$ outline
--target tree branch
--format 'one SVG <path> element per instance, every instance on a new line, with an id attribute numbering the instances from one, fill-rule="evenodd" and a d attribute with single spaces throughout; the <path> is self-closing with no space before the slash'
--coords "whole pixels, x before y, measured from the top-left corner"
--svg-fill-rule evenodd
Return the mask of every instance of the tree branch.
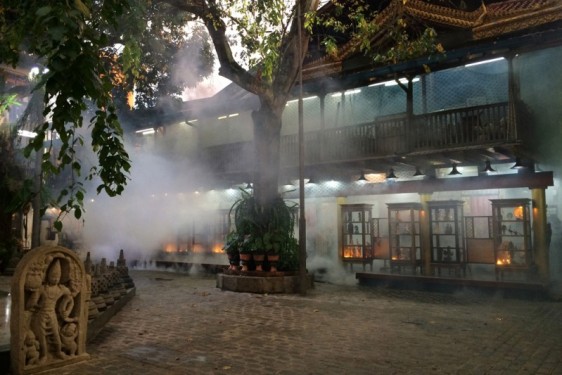
<path id="1" fill-rule="evenodd" d="M 201 19 L 205 25 L 213 42 L 218 58 L 220 66 L 219 70 L 219 74 L 235 83 L 244 89 L 257 95 L 263 97 L 267 97 L 271 96 L 271 92 L 270 87 L 262 82 L 255 76 L 238 64 L 233 55 L 226 33 L 227 26 L 221 17 L 222 15 L 214 0 L 157 0 L 161 2 L 169 4 L 179 10 L 191 13 Z"/>
<path id="2" fill-rule="evenodd" d="M 303 59 L 306 54 L 308 47 L 309 36 L 305 29 L 304 25 L 305 13 L 317 10 L 319 4 L 319 0 L 297 0 L 295 6 L 293 20 L 290 30 L 281 46 L 281 58 L 278 71 L 274 79 L 273 85 L 276 89 L 276 96 L 281 100 L 285 100 L 293 86 Z M 299 35 L 298 30 L 300 21 L 301 31 L 301 40 L 298 39 Z M 298 17 L 297 7 L 300 7 L 300 20 Z"/>

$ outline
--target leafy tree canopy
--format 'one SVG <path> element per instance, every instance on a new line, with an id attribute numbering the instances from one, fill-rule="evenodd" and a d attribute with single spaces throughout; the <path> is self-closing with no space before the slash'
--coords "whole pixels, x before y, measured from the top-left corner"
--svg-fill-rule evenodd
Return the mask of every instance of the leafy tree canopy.
<path id="1" fill-rule="evenodd" d="M 378 10 L 372 8 L 373 1 L 264 0 L 81 0 L 59 1 L 4 0 L 0 6 L 0 63 L 16 64 L 20 53 L 25 52 L 37 56 L 47 70 L 38 85 L 44 89 L 45 117 L 50 119 L 37 127 L 38 134 L 27 151 L 43 148 L 47 129 L 57 131 L 62 144 L 54 163 L 50 157 L 43 158 L 43 169 L 58 174 L 64 167 L 70 167 L 79 175 L 82 167 L 76 156 L 76 151 L 85 141 L 77 132 L 88 115 L 92 146 L 100 164 L 88 172 L 87 178 L 99 177 L 101 182 L 96 191 L 104 191 L 111 196 L 121 193 L 126 185 L 130 162 L 122 141 L 123 132 L 118 120 L 118 98 L 124 102 L 125 94 L 135 88 L 141 107 L 154 106 L 159 96 L 177 94 L 182 86 L 195 84 L 200 75 L 173 74 L 174 68 L 182 65 L 182 57 L 189 57 L 202 68 L 202 75 L 210 72 L 211 48 L 205 33 L 210 36 L 220 66 L 219 73 L 245 89 L 259 96 L 263 107 L 255 118 L 256 143 L 265 145 L 264 163 L 259 165 L 255 183 L 259 201 L 263 203 L 277 194 L 278 146 L 281 114 L 296 79 L 299 67 L 306 53 L 311 33 L 318 29 L 330 30 L 324 41 L 327 52 L 336 53 L 335 43 L 329 39 L 334 32 L 351 35 L 357 48 L 376 56 L 379 51 L 370 51 L 371 41 L 381 31 L 373 19 Z M 389 61 L 411 57 L 426 50 L 400 28 L 404 21 L 397 15 L 395 39 L 400 46 L 382 60 Z M 79 215 L 84 194 L 80 187 L 63 191 L 63 196 L 70 195 L 65 209 L 77 208 L 74 213 Z M 200 26 L 192 29 L 192 38 L 185 38 L 185 24 L 196 19 Z M 316 12 L 321 5 L 331 10 L 322 14 Z M 432 32 L 421 42 L 431 44 Z M 198 46 L 197 55 L 190 49 Z"/>
<path id="2" fill-rule="evenodd" d="M 77 176 L 81 174 L 81 164 L 77 157 L 77 150 L 84 145 L 84 139 L 77 130 L 85 124 L 90 127 L 91 147 L 97 156 L 98 164 L 84 175 L 88 180 L 99 176 L 100 182 L 96 192 L 104 191 L 111 196 L 120 194 L 127 183 L 130 160 L 123 143 L 123 131 L 118 119 L 118 109 L 125 107 L 126 92 L 136 90 L 139 107 L 155 106 L 158 97 L 179 94 L 185 86 L 193 86 L 212 71 L 212 53 L 204 29 L 200 27 L 186 28 L 186 24 L 194 18 L 190 14 L 175 11 L 165 4 L 138 0 L 73 0 L 69 1 L 49 0 L 39 2 L 28 0 L 3 0 L 0 6 L 0 63 L 16 65 L 22 53 L 34 56 L 45 69 L 35 89 L 44 89 L 44 122 L 34 124 L 37 135 L 25 150 L 27 155 L 44 147 L 47 131 L 55 131 L 60 138 L 61 145 L 55 156 L 47 154 L 43 159 L 42 168 L 45 172 L 57 174 L 66 168 L 71 168 Z M 75 217 L 80 217 L 84 194 L 81 183 L 62 191 L 61 199 L 67 199 L 61 209 L 69 211 L 74 208 Z M 190 75 L 177 75 L 173 73 L 185 56 L 191 56 L 191 62 L 197 65 L 197 72 Z"/>

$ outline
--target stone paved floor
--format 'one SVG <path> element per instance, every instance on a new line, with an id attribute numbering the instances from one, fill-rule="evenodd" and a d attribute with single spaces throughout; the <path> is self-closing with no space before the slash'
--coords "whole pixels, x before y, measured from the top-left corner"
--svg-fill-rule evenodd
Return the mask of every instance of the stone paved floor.
<path id="1" fill-rule="evenodd" d="M 214 276 L 199 277 L 156 271 L 132 271 L 138 294 L 106 327 L 88 347 L 92 360 L 48 372 L 43 374 L 99 375 L 168 374 L 323 374 L 562 374 L 562 302 L 505 299 L 500 296 L 484 296 L 469 292 L 450 294 L 353 286 L 339 286 L 318 283 L 307 295 L 258 295 L 220 291 L 216 288 Z"/>

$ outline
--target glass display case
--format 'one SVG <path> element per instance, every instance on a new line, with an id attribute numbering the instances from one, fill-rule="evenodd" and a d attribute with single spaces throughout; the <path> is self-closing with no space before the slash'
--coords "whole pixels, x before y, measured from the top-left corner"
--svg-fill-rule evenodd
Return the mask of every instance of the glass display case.
<path id="1" fill-rule="evenodd" d="M 347 204 L 341 205 L 342 221 L 342 260 L 347 263 L 352 267 L 352 263 L 362 263 L 364 268 L 369 263 L 372 269 L 373 251 L 371 233 L 371 226 L 372 204 Z"/>
<path id="2" fill-rule="evenodd" d="M 428 201 L 430 229 L 431 263 L 433 272 L 440 276 L 442 269 L 447 269 L 450 275 L 454 272 L 456 276 L 466 275 L 467 254 L 465 244 L 463 218 L 463 201 L 453 200 L 446 201 Z"/>
<path id="3" fill-rule="evenodd" d="M 528 270 L 533 261 L 531 241 L 531 226 L 530 199 L 499 199 L 495 200 L 491 200 L 492 206 L 495 260 L 496 262 L 496 279 L 503 278 L 504 271 L 521 270 Z"/>
<path id="4" fill-rule="evenodd" d="M 422 269 L 422 258 L 420 244 L 420 215 L 421 203 L 388 203 L 388 209 L 389 231 L 389 247 L 391 272 L 397 272 L 401 273 L 408 270 L 415 274 Z"/>

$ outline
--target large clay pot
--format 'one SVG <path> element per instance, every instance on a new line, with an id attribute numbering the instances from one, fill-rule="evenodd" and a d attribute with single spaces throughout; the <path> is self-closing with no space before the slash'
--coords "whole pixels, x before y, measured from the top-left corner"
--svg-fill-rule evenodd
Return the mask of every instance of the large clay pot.
<path id="1" fill-rule="evenodd" d="M 252 254 L 248 253 L 240 253 L 240 259 L 242 266 L 241 271 L 248 271 L 248 267 L 250 262 L 252 258 Z"/>
<path id="2" fill-rule="evenodd" d="M 279 255 L 277 254 L 268 254 L 267 257 L 270 267 L 270 272 L 277 272 L 277 266 L 279 259 Z"/>
<path id="3" fill-rule="evenodd" d="M 238 269 L 240 262 L 240 254 L 238 253 L 234 253 L 236 254 L 227 254 L 229 261 L 229 270 L 233 270 L 234 271 L 238 270 Z"/>
<path id="4" fill-rule="evenodd" d="M 260 253 L 255 253 L 253 254 L 253 258 L 255 265 L 255 270 L 259 272 L 262 271 L 263 271 L 263 262 L 265 258 L 265 255 Z"/>

